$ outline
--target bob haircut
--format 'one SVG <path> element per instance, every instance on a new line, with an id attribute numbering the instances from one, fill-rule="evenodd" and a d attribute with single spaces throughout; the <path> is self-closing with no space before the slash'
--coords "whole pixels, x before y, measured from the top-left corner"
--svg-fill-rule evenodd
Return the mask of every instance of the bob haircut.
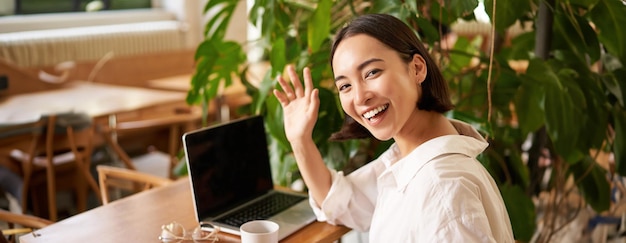
<path id="1" fill-rule="evenodd" d="M 423 90 L 422 95 L 416 105 L 418 109 L 423 110 L 444 113 L 454 108 L 449 96 L 448 86 L 442 75 L 440 70 L 427 51 L 424 45 L 417 37 L 414 31 L 407 25 L 396 17 L 386 14 L 368 14 L 356 18 L 339 31 L 332 46 L 330 62 L 332 64 L 337 47 L 344 39 L 360 34 L 365 34 L 374 38 L 397 52 L 401 59 L 408 63 L 412 60 L 413 55 L 419 55 L 424 58 L 427 69 L 427 75 L 421 86 Z M 337 132 L 331 135 L 330 140 L 338 141 L 342 140 L 366 138 L 373 137 L 369 131 L 352 118 L 346 115 L 342 128 Z"/>

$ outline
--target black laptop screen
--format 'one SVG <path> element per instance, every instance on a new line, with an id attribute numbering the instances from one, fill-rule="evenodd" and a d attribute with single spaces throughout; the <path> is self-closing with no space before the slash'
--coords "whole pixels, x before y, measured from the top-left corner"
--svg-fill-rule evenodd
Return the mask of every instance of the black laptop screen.
<path id="1" fill-rule="evenodd" d="M 229 123 L 203 129 L 184 135 L 185 150 L 188 161 L 188 169 L 191 177 L 197 211 L 200 220 L 214 217 L 272 189 L 273 187 L 266 137 L 262 116 L 255 116 L 234 121 Z"/>

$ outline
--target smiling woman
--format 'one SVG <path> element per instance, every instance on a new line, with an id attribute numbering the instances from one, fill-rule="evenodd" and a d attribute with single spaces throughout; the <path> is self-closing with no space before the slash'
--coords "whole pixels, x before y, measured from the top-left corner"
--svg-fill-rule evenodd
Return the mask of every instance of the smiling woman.
<path id="1" fill-rule="evenodd" d="M 273 91 L 283 109 L 285 133 L 312 199 L 310 203 L 320 221 L 344 225 L 359 231 L 368 231 L 371 242 L 395 242 L 514 242 L 510 220 L 500 192 L 494 180 L 476 158 L 489 146 L 486 141 L 470 124 L 446 118 L 443 114 L 453 108 L 444 79 L 441 72 L 411 28 L 399 19 L 387 14 L 366 14 L 356 18 L 336 34 L 330 57 L 334 78 L 343 110 L 354 121 L 347 130 L 359 125 L 379 140 L 393 140 L 394 144 L 378 158 L 348 175 L 327 168 L 312 137 L 320 106 L 319 90 L 314 88 L 310 68 L 304 68 L 304 86 L 292 65 L 288 69 L 289 82 L 279 75 L 278 80 L 281 89 Z"/>

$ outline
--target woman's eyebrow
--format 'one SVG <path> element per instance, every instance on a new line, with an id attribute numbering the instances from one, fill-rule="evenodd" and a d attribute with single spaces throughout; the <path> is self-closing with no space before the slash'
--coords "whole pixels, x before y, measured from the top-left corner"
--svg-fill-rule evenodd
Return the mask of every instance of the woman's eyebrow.
<path id="1" fill-rule="evenodd" d="M 372 58 L 363 62 L 357 66 L 357 71 L 360 72 L 368 65 L 374 62 L 384 62 L 384 60 L 379 58 Z M 335 78 L 335 82 L 339 81 L 342 79 L 347 78 L 343 75 L 341 75 L 336 77 Z"/>

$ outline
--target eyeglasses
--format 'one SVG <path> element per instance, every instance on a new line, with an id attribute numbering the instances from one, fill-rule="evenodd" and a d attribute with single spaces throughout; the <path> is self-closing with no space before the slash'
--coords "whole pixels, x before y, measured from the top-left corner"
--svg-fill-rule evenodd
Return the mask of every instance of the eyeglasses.
<path id="1" fill-rule="evenodd" d="M 158 237 L 161 242 L 168 243 L 176 243 L 186 241 L 191 241 L 199 243 L 206 243 L 219 241 L 218 235 L 220 228 L 209 223 L 201 222 L 199 226 L 197 227 L 189 234 L 182 225 L 176 222 L 173 222 L 168 224 L 161 226 L 162 230 L 161 235 Z"/>

